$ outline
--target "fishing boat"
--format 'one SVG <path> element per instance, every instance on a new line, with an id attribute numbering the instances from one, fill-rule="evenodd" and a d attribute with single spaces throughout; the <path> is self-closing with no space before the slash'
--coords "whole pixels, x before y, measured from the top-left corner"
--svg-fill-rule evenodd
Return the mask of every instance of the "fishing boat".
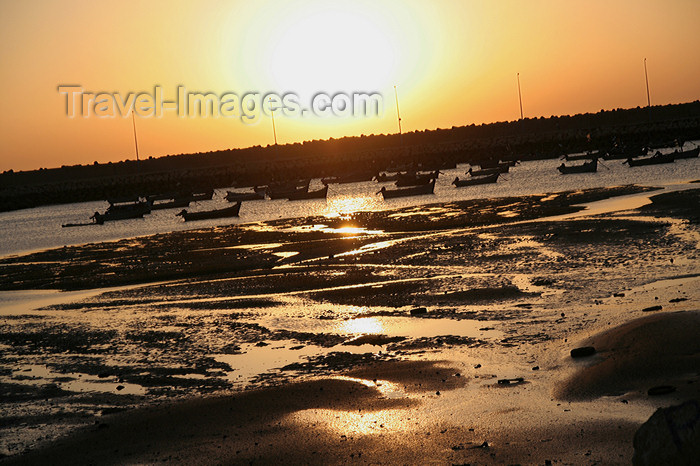
<path id="1" fill-rule="evenodd" d="M 700 153 L 700 147 L 696 147 L 696 148 L 684 151 L 675 151 L 673 154 L 674 159 L 682 159 L 693 158 L 697 157 Z"/>
<path id="2" fill-rule="evenodd" d="M 300 192 L 292 193 L 288 198 L 288 200 L 296 200 L 319 199 L 326 199 L 328 190 L 328 185 L 325 185 L 324 187 L 318 190 L 312 191 Z"/>
<path id="3" fill-rule="evenodd" d="M 567 161 L 586 160 L 591 160 L 602 157 L 601 151 L 597 151 L 593 152 L 589 152 L 577 154 L 567 154 L 562 157 Z"/>
<path id="4" fill-rule="evenodd" d="M 439 171 L 434 171 L 434 172 L 425 174 L 417 173 L 410 173 L 400 174 L 395 182 L 395 186 L 400 187 L 414 186 L 425 185 L 430 184 L 433 180 L 437 179 L 439 175 Z"/>
<path id="5" fill-rule="evenodd" d="M 566 166 L 564 163 L 557 167 L 561 174 L 587 173 L 594 173 L 597 171 L 598 159 L 594 158 L 592 161 L 586 162 L 581 165 Z"/>
<path id="6" fill-rule="evenodd" d="M 471 167 L 470 168 L 466 173 L 468 175 L 473 176 L 477 176 L 492 175 L 498 173 L 502 173 L 500 167 L 480 169 L 476 169 L 476 170 Z"/>
<path id="7" fill-rule="evenodd" d="M 386 173 L 379 173 L 374 179 L 378 182 L 384 182 L 397 181 L 399 177 L 400 173 L 397 173 L 390 175 Z"/>
<path id="8" fill-rule="evenodd" d="M 163 209 L 188 207 L 191 201 L 192 197 L 188 194 L 187 196 L 167 198 L 163 199 L 155 200 L 149 198 L 147 201 L 149 203 L 151 210 L 161 210 Z"/>
<path id="9" fill-rule="evenodd" d="M 235 205 L 225 208 L 207 211 L 195 212 L 188 212 L 187 210 L 183 210 L 175 216 L 182 216 L 185 221 L 223 218 L 232 217 L 238 217 L 241 206 L 241 202 L 237 202 Z"/>
<path id="10" fill-rule="evenodd" d="M 138 200 L 138 198 L 132 199 L 114 199 L 107 202 L 111 203 L 103 215 L 96 211 L 90 218 L 94 219 L 95 223 L 101 224 L 107 221 L 113 221 L 137 218 L 141 218 L 146 214 L 150 213 L 151 209 L 150 205 L 147 202 Z"/>
<path id="11" fill-rule="evenodd" d="M 271 199 L 287 199 L 289 196 L 308 192 L 310 180 L 306 180 L 304 181 L 297 181 L 289 183 L 269 185 L 266 190 L 267 196 Z"/>
<path id="12" fill-rule="evenodd" d="M 500 173 L 508 173 L 510 167 L 515 165 L 516 161 L 509 161 L 489 160 L 485 160 L 478 164 L 481 169 L 491 169 L 498 168 L 500 171 Z"/>
<path id="13" fill-rule="evenodd" d="M 413 196 L 418 195 L 434 194 L 435 178 L 429 184 L 416 186 L 405 188 L 391 190 L 387 190 L 384 186 L 377 194 L 381 193 L 384 199 Z"/>
<path id="14" fill-rule="evenodd" d="M 204 192 L 194 193 L 191 195 L 191 200 L 194 201 L 211 200 L 213 197 L 214 191 L 215 190 L 211 189 L 209 190 Z"/>
<path id="15" fill-rule="evenodd" d="M 227 191 L 225 199 L 230 202 L 236 202 L 257 200 L 261 200 L 265 198 L 265 194 L 264 191 L 245 192 L 241 192 Z"/>
<path id="16" fill-rule="evenodd" d="M 663 154 L 657 151 L 655 154 L 650 157 L 637 159 L 629 158 L 623 163 L 627 163 L 630 167 L 651 165 L 658 164 L 670 163 L 674 162 L 675 158 L 673 153 Z"/>
<path id="17" fill-rule="evenodd" d="M 457 176 L 452 184 L 459 188 L 460 187 L 470 186 L 477 185 L 485 184 L 496 183 L 500 173 L 495 173 L 479 177 L 471 177 L 467 179 L 461 180 Z"/>
<path id="18" fill-rule="evenodd" d="M 367 171 L 363 172 L 352 173 L 341 176 L 322 178 L 321 181 L 324 185 L 335 183 L 340 184 L 353 183 L 357 182 L 372 181 L 375 177 L 376 173 Z"/>

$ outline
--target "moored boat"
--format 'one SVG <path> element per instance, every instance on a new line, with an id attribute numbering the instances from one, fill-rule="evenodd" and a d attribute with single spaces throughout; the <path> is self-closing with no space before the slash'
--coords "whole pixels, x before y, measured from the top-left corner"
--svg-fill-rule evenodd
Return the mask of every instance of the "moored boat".
<path id="1" fill-rule="evenodd" d="M 239 192 L 227 191 L 225 198 L 228 202 L 236 202 L 257 200 L 261 200 L 265 198 L 265 193 L 257 191 L 251 192 Z"/>
<path id="2" fill-rule="evenodd" d="M 515 165 L 518 162 L 514 161 L 502 161 L 490 159 L 482 161 L 478 164 L 481 169 L 491 169 L 496 168 L 500 169 L 500 173 L 508 173 L 510 167 Z"/>
<path id="3" fill-rule="evenodd" d="M 655 154 L 650 157 L 637 159 L 629 158 L 623 163 L 627 163 L 630 167 L 651 165 L 658 164 L 670 163 L 674 162 L 675 158 L 673 153 L 663 154 L 657 151 Z"/>
<path id="4" fill-rule="evenodd" d="M 141 218 L 146 214 L 150 213 L 151 209 L 150 205 L 146 202 L 131 199 L 127 200 L 121 199 L 123 200 L 110 200 L 110 205 L 103 215 L 96 211 L 92 217 L 96 223 L 100 224 L 106 221 L 112 221 L 136 218 Z"/>
<path id="5" fill-rule="evenodd" d="M 414 186 L 425 185 L 430 184 L 433 180 L 437 179 L 439 175 L 439 171 L 435 171 L 427 174 L 421 173 L 412 173 L 398 174 L 398 178 L 395 182 L 395 186 L 400 187 Z"/>
<path id="6" fill-rule="evenodd" d="M 673 154 L 674 159 L 680 159 L 693 158 L 697 157 L 700 153 L 700 147 L 696 147 L 696 148 L 684 151 L 675 151 Z"/>
<path id="7" fill-rule="evenodd" d="M 308 192 L 310 180 L 305 180 L 300 182 L 295 182 L 280 184 L 272 184 L 267 187 L 266 192 L 267 196 L 271 199 L 287 199 L 291 195 L 299 194 Z"/>
<path id="8" fill-rule="evenodd" d="M 589 152 L 577 154 L 567 154 L 562 157 L 567 161 L 586 160 L 591 160 L 596 158 L 600 158 L 602 155 L 599 150 L 594 152 Z"/>
<path id="9" fill-rule="evenodd" d="M 474 169 L 470 167 L 466 174 L 474 177 L 478 176 L 491 175 L 498 173 L 498 174 L 502 173 L 500 167 L 489 168 L 479 169 Z"/>
<path id="10" fill-rule="evenodd" d="M 387 190 L 384 186 L 377 194 L 381 193 L 384 199 L 413 196 L 418 195 L 434 194 L 435 178 L 429 184 L 416 186 L 405 188 L 391 190 Z"/>
<path id="11" fill-rule="evenodd" d="M 363 172 L 351 173 L 344 175 L 340 176 L 323 178 L 321 181 L 325 185 L 333 183 L 341 184 L 350 183 L 369 181 L 373 180 L 375 178 L 376 172 Z"/>
<path id="12" fill-rule="evenodd" d="M 460 187 L 470 186 L 477 185 L 485 184 L 496 183 L 500 173 L 491 173 L 493 174 L 477 177 L 471 177 L 467 179 L 460 180 L 459 177 L 456 177 L 452 184 L 459 188 Z"/>
<path id="13" fill-rule="evenodd" d="M 150 201 L 150 206 L 151 210 L 157 210 L 182 207 L 188 207 L 191 201 L 191 196 L 184 197 L 178 197 L 162 200 L 164 201 Z"/>
<path id="14" fill-rule="evenodd" d="M 312 191 L 300 192 L 292 193 L 288 198 L 288 200 L 296 200 L 319 199 L 326 199 L 328 190 L 328 185 L 325 185 L 324 187 L 318 190 Z"/>
<path id="15" fill-rule="evenodd" d="M 191 200 L 194 201 L 210 200 L 213 198 L 214 190 L 212 189 L 204 192 L 194 193 L 191 196 Z"/>
<path id="16" fill-rule="evenodd" d="M 399 177 L 399 173 L 390 174 L 384 173 L 379 173 L 374 179 L 378 182 L 382 182 L 397 181 Z"/>
<path id="17" fill-rule="evenodd" d="M 586 162 L 581 165 L 566 166 L 564 163 L 557 167 L 561 174 L 587 173 L 595 173 L 597 170 L 598 159 L 594 158 L 592 161 Z"/>
<path id="18" fill-rule="evenodd" d="M 210 219 L 233 217 L 238 217 L 241 206 L 241 202 L 238 202 L 234 205 L 229 207 L 207 211 L 195 212 L 188 212 L 187 210 L 183 210 L 175 215 L 183 217 L 184 221 L 188 221 Z"/>

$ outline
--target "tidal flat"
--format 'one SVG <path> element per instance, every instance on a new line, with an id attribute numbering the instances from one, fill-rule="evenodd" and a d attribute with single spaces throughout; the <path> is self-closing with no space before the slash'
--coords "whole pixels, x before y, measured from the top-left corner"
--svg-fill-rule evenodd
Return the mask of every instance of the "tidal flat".
<path id="1" fill-rule="evenodd" d="M 627 186 L 538 195 L 445 203 L 330 218 L 310 217 L 186 231 L 57 249 L 0 259 L 1 321 L 0 385 L 2 400 L 0 451 L 6 464 L 76 463 L 125 464 L 173 461 L 185 463 L 409 463 L 414 461 L 444 463 L 630 463 L 634 431 L 658 408 L 700 396 L 698 299 L 700 295 L 700 188 L 662 194 L 648 187 Z M 596 202 L 619 196 L 635 200 L 634 208 L 596 211 Z M 598 351 L 590 358 L 571 359 L 570 349 L 592 344 Z M 648 389 L 659 385 L 675 387 L 671 393 L 650 397 Z"/>

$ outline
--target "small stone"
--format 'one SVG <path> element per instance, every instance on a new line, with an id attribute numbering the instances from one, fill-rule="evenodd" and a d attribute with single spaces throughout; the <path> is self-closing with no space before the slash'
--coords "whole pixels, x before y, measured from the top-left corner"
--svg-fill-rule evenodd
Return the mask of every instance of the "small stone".
<path id="1" fill-rule="evenodd" d="M 663 309 L 661 305 L 654 305 L 656 306 L 652 306 L 642 309 L 642 312 L 649 312 L 658 311 Z"/>
<path id="2" fill-rule="evenodd" d="M 426 314 L 427 312 L 427 308 L 423 307 L 418 307 L 420 308 L 416 308 L 412 309 L 409 311 L 410 315 L 419 315 Z"/>
<path id="3" fill-rule="evenodd" d="M 536 371 L 540 369 L 539 366 L 535 366 L 531 368 L 533 369 L 531 370 Z"/>
<path id="4" fill-rule="evenodd" d="M 117 391 L 120 391 L 124 389 L 125 387 L 122 385 L 118 385 L 116 388 Z"/>

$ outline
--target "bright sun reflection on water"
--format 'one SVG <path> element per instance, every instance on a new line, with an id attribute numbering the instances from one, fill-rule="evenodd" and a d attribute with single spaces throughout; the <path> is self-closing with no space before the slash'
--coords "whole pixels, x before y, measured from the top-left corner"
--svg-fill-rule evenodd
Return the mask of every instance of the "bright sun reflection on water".
<path id="1" fill-rule="evenodd" d="M 377 318 L 373 317 L 366 317 L 364 318 L 352 319 L 344 321 L 339 324 L 339 331 L 352 334 L 379 334 L 385 331 L 383 322 Z"/>
<path id="2" fill-rule="evenodd" d="M 331 197 L 327 199 L 327 206 L 328 212 L 327 217 L 337 217 L 346 214 L 351 214 L 362 211 L 372 211 L 381 209 L 382 205 L 381 198 L 375 196 L 359 195 L 355 196 L 347 195 L 343 195 L 335 197 Z"/>

